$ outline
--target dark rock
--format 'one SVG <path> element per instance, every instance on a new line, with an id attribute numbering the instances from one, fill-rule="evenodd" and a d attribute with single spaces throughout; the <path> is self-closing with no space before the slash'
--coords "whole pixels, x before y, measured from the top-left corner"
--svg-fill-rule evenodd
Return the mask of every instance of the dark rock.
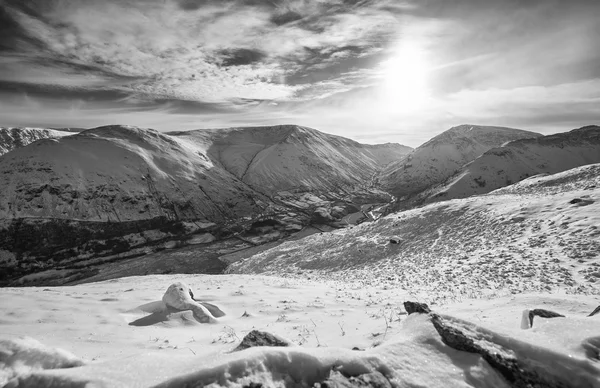
<path id="1" fill-rule="evenodd" d="M 398 237 L 392 237 L 391 239 L 390 237 L 389 243 L 392 244 L 399 244 L 403 241 Z"/>
<path id="2" fill-rule="evenodd" d="M 356 388 L 360 387 L 381 388 L 392 388 L 390 381 L 382 374 L 376 371 L 352 377 L 344 375 L 338 371 L 332 371 L 329 377 L 323 382 L 314 384 L 314 388 Z"/>
<path id="3" fill-rule="evenodd" d="M 240 351 L 252 347 L 266 346 L 273 347 L 286 347 L 291 346 L 291 343 L 281 338 L 270 333 L 260 331 L 256 330 L 251 330 L 242 340 L 242 342 L 232 351 Z"/>
<path id="4" fill-rule="evenodd" d="M 569 204 L 576 204 L 579 206 L 586 206 L 594 203 L 594 201 L 590 199 L 575 198 L 570 201 L 569 200 Z"/>
<path id="5" fill-rule="evenodd" d="M 547 318 L 566 317 L 563 315 L 552 311 L 541 309 L 534 309 L 529 311 L 529 317 L 530 325 L 532 328 L 533 324 L 533 320 L 535 316 L 538 316 L 543 318 Z"/>
<path id="6" fill-rule="evenodd" d="M 600 304 L 596 309 L 592 310 L 594 311 L 587 316 L 589 317 L 593 316 L 595 315 L 599 313 L 600 313 Z"/>
<path id="7" fill-rule="evenodd" d="M 256 383 L 252 382 L 250 383 L 245 385 L 241 388 L 263 388 L 263 384 L 261 383 Z"/>
<path id="8" fill-rule="evenodd" d="M 584 349 L 586 354 L 586 357 L 595 361 L 600 359 L 600 337 L 593 337 L 584 340 L 581 345 Z"/>
<path id="9" fill-rule="evenodd" d="M 353 347 L 352 350 L 357 351 L 363 351 L 365 350 L 358 347 Z"/>
<path id="10" fill-rule="evenodd" d="M 575 382 L 562 375 L 560 371 L 554 372 L 544 367 L 544 362 L 540 360 L 532 360 L 527 358 L 519 359 L 517 354 L 513 349 L 507 348 L 501 344 L 494 342 L 493 336 L 487 336 L 476 332 L 466 324 L 444 318 L 436 314 L 432 314 L 432 323 L 445 344 L 457 350 L 479 354 L 488 364 L 502 375 L 512 387 L 564 388 L 569 387 L 579 387 L 581 383 L 588 383 L 587 378 L 582 376 L 581 381 Z M 590 384 L 584 386 L 594 386 Z"/>
<path id="11" fill-rule="evenodd" d="M 408 314 L 416 313 L 429 314 L 431 311 L 427 304 L 423 303 L 406 301 L 404 303 L 404 307 Z"/>

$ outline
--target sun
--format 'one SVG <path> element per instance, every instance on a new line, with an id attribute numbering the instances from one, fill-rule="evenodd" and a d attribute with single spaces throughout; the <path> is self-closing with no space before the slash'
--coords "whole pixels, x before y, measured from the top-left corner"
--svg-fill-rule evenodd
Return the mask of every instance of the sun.
<path id="1" fill-rule="evenodd" d="M 429 90 L 430 66 L 428 62 L 426 52 L 418 44 L 407 42 L 400 45 L 395 51 L 395 55 L 381 64 L 381 86 L 382 98 L 385 104 L 389 104 L 389 107 L 399 111 L 410 112 L 423 108 L 427 103 L 429 95 Z"/>

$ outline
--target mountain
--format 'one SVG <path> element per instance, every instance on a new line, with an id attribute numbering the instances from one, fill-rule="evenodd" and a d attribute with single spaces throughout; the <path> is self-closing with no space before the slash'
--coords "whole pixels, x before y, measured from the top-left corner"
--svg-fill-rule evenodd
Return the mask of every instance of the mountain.
<path id="1" fill-rule="evenodd" d="M 299 241 L 290 241 L 231 264 L 227 273 L 273 275 L 285 273 L 290 278 L 360 283 L 363 288 L 378 285 L 405 290 L 421 301 L 438 304 L 491 295 L 499 296 L 525 292 L 557 292 L 597 294 L 600 290 L 600 231 L 600 164 L 591 164 L 544 177 L 532 178 L 484 195 L 436 203 L 389 215 L 376 221 L 328 234 L 316 234 Z"/>
<path id="2" fill-rule="evenodd" d="M 385 165 L 409 152 L 411 148 L 397 144 L 375 145 L 364 145 L 343 137 L 326 134 L 310 128 L 292 125 L 269 127 L 250 127 L 170 133 L 172 135 L 206 147 L 208 156 L 214 162 L 254 189 L 271 196 L 281 191 L 330 191 L 351 190 L 369 183 L 372 177 Z"/>
<path id="3" fill-rule="evenodd" d="M 443 181 L 461 169 L 463 165 L 470 162 L 492 148 L 498 147 L 507 142 L 520 139 L 540 137 L 538 133 L 503 127 L 461 125 L 450 129 L 435 137 L 417 148 L 403 158 L 388 165 L 379 176 L 379 182 L 383 189 L 400 198 L 415 194 Z"/>
<path id="4" fill-rule="evenodd" d="M 389 200 L 389 195 L 369 186 L 369 182 L 384 162 L 405 149 L 401 146 L 364 146 L 353 141 L 302 127 L 290 126 L 204 130 L 166 134 L 150 129 L 115 125 L 90 129 L 73 135 L 55 139 L 45 139 L 0 156 L 0 248 L 0 267 L 6 280 L 41 271 L 53 270 L 61 283 L 68 280 L 66 274 L 55 269 L 68 270 L 75 276 L 90 276 L 85 271 L 97 272 L 92 263 L 100 265 L 127 257 L 145 255 L 167 247 L 210 242 L 235 235 L 245 244 L 255 245 L 287 236 L 312 223 L 332 223 L 336 227 L 348 213 L 357 212 L 362 203 L 381 203 Z"/>
<path id="5" fill-rule="evenodd" d="M 73 134 L 67 131 L 38 128 L 28 128 L 6 127 L 0 127 L 0 156 L 14 149 L 22 147 L 41 139 L 56 138 L 72 135 Z"/>
<path id="6" fill-rule="evenodd" d="M 538 174 L 552 174 L 580 166 L 600 162 L 600 126 L 586 126 L 569 132 L 529 139 L 524 139 L 511 142 L 503 146 L 491 149 L 467 165 L 445 183 L 423 193 L 423 201 L 428 202 L 465 197 L 489 192 Z"/>

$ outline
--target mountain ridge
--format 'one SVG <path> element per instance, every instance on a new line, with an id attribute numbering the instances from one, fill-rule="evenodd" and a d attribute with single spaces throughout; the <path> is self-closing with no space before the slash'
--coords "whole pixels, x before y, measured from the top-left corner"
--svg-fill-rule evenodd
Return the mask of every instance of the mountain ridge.
<path id="1" fill-rule="evenodd" d="M 542 136 L 538 133 L 505 127 L 479 126 L 465 124 L 451 128 L 434 137 L 415 149 L 403 158 L 390 164 L 377 176 L 383 189 L 402 199 L 422 191 L 433 185 L 441 182 L 451 176 L 465 164 L 471 161 L 494 146 L 499 146 L 509 141 L 525 138 Z"/>
<path id="2" fill-rule="evenodd" d="M 530 139 L 521 139 L 510 142 L 501 147 L 492 148 L 464 167 L 453 176 L 448 178 L 447 182 L 433 187 L 421 194 L 418 202 L 427 203 L 450 199 L 460 198 L 487 193 L 494 190 L 520 181 L 531 176 L 542 174 L 553 174 L 581 166 L 600 162 L 600 126 L 590 125 L 564 132 Z"/>
<path id="3" fill-rule="evenodd" d="M 17 148 L 20 148 L 28 145 L 36 141 L 49 138 L 58 138 L 73 135 L 72 132 L 44 128 L 22 127 L 0 127 L 0 156 L 9 152 Z"/>

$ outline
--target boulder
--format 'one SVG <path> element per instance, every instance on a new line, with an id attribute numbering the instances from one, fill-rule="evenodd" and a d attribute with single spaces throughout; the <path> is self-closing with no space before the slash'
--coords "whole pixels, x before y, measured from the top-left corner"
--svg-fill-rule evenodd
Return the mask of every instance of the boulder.
<path id="1" fill-rule="evenodd" d="M 328 379 L 322 382 L 314 384 L 314 388 L 357 388 L 361 387 L 378 388 L 392 388 L 390 381 L 382 374 L 380 372 L 376 371 L 356 376 L 347 376 L 337 371 L 332 371 Z"/>
<path id="2" fill-rule="evenodd" d="M 431 311 L 427 304 L 423 303 L 407 301 L 404 302 L 404 307 L 407 312 L 409 315 L 415 313 L 429 314 Z"/>
<path id="3" fill-rule="evenodd" d="M 233 351 L 239 351 L 244 350 L 251 347 L 266 346 L 271 347 L 286 347 L 291 346 L 290 342 L 280 337 L 274 335 L 270 333 L 257 330 L 252 330 L 243 338 L 241 342 Z"/>

